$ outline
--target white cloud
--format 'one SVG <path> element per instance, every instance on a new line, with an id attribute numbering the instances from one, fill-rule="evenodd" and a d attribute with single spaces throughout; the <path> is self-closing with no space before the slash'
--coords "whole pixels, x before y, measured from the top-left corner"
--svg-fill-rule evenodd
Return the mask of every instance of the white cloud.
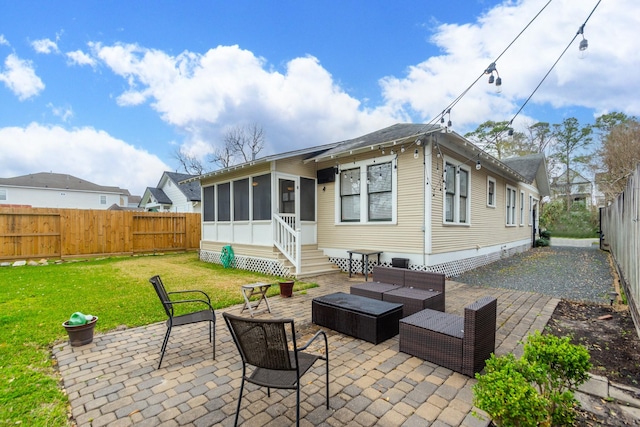
<path id="1" fill-rule="evenodd" d="M 385 102 L 390 106 L 415 110 L 424 119 L 436 118 L 449 103 L 456 99 L 510 43 L 543 6 L 539 1 L 524 0 L 519 2 L 505 2 L 491 9 L 474 23 L 461 25 L 443 24 L 436 27 L 431 40 L 442 51 L 441 55 L 431 57 L 416 65 L 409 67 L 405 76 L 387 76 L 380 80 Z M 640 90 L 640 74 L 630 71 L 640 69 L 640 59 L 634 47 L 636 18 L 640 12 L 640 4 L 632 0 L 622 0 L 613 4 L 602 2 L 585 27 L 585 36 L 589 41 L 589 56 L 583 60 L 578 59 L 578 44 L 580 37 L 573 43 L 534 95 L 528 106 L 536 104 L 556 107 L 583 107 L 599 111 L 622 111 L 631 115 L 640 115 L 640 101 L 629 95 Z M 527 98 L 531 95 L 574 36 L 595 5 L 590 3 L 562 0 L 551 3 L 503 56 L 496 63 L 503 82 L 501 95 L 495 95 L 495 87 L 487 84 L 487 76 L 483 76 L 479 81 L 452 110 L 453 126 L 472 127 L 486 120 L 509 120 Z"/>
<path id="2" fill-rule="evenodd" d="M 215 140 L 224 127 L 239 123 L 256 122 L 265 127 L 268 139 L 281 145 L 273 150 L 292 149 L 291 143 L 301 147 L 331 142 L 338 138 L 354 136 L 358 133 L 373 130 L 400 120 L 388 111 L 364 110 L 358 101 L 335 84 L 329 72 L 313 57 L 296 58 L 290 61 L 283 72 L 271 69 L 263 59 L 237 46 L 220 46 L 201 54 L 186 51 L 174 57 L 158 50 L 148 49 L 132 44 L 118 44 L 111 46 L 93 44 L 93 51 L 112 71 L 126 80 L 130 87 L 116 99 L 120 106 L 133 106 L 149 102 L 165 121 L 181 129 L 191 136 L 190 144 L 198 145 L 204 139 L 210 141 Z"/>
<path id="3" fill-rule="evenodd" d="M 97 66 L 97 62 L 94 58 L 80 50 L 75 50 L 77 51 L 67 52 L 66 55 L 68 58 L 70 63 L 74 65 L 78 65 L 82 66 L 87 65 L 93 67 Z"/>
<path id="4" fill-rule="evenodd" d="M 21 60 L 16 54 L 10 54 L 5 61 L 5 69 L 0 74 L 0 80 L 22 101 L 37 95 L 45 88 L 44 83 L 36 74 L 31 61 L 25 60 Z"/>
<path id="5" fill-rule="evenodd" d="M 205 154 L 209 143 L 220 141 L 225 127 L 254 122 L 265 127 L 268 148 L 264 154 L 321 144 L 355 136 L 401 121 L 425 122 L 439 117 L 447 105 L 468 89 L 465 95 L 451 112 L 454 129 L 463 134 L 485 120 L 509 120 L 532 93 L 587 17 L 594 5 L 568 0 L 554 1 L 496 63 L 503 82 L 501 94 L 486 82 L 485 68 L 498 57 L 543 5 L 538 0 L 522 0 L 517 2 L 506 1 L 492 8 L 474 22 L 463 24 L 435 24 L 430 42 L 441 52 L 416 64 L 409 64 L 403 75 L 382 77 L 379 82 L 384 102 L 369 109 L 346 91 L 322 65 L 320 60 L 312 56 L 293 58 L 280 67 L 238 46 L 219 46 L 202 53 L 186 51 L 176 55 L 134 44 L 118 43 L 112 45 L 90 42 L 88 54 L 79 50 L 66 54 L 73 64 L 93 66 L 104 65 L 124 80 L 126 87 L 114 96 L 118 105 L 130 108 L 148 105 L 186 137 L 184 150 Z M 635 18 L 640 12 L 640 5 L 633 0 L 620 0 L 615 4 L 602 3 L 587 24 L 584 35 L 591 41 L 587 60 L 577 59 L 577 39 L 518 117 L 516 123 L 536 121 L 532 107 L 582 107 L 598 111 L 621 111 L 633 115 L 640 115 L 640 102 L 629 95 L 640 90 L 640 74 L 631 71 L 640 68 L 640 56 L 635 54 Z M 477 78 L 479 83 L 469 87 Z"/>
<path id="6" fill-rule="evenodd" d="M 47 38 L 44 39 L 36 40 L 31 43 L 32 46 L 35 51 L 42 54 L 58 53 L 59 51 L 57 43 Z"/>
<path id="7" fill-rule="evenodd" d="M 0 45 L 3 45 L 10 46 L 10 44 L 6 38 L 5 38 L 4 34 L 0 34 Z"/>
<path id="8" fill-rule="evenodd" d="M 111 136 L 106 132 L 87 127 L 68 130 L 58 126 L 49 126 L 33 123 L 26 127 L 6 127 L 0 129 L 0 166 L 4 178 L 46 171 L 70 174 L 101 185 L 118 187 L 129 190 L 132 195 L 142 195 L 147 186 L 155 186 L 163 170 L 173 170 L 155 156 L 143 150 L 137 149 L 125 142 Z M 16 150 L 16 145 L 22 149 Z"/>
<path id="9" fill-rule="evenodd" d="M 64 122 L 68 122 L 74 115 L 73 110 L 70 106 L 65 106 L 61 107 L 55 106 L 52 103 L 48 103 L 47 106 L 51 111 L 54 116 L 61 118 Z"/>

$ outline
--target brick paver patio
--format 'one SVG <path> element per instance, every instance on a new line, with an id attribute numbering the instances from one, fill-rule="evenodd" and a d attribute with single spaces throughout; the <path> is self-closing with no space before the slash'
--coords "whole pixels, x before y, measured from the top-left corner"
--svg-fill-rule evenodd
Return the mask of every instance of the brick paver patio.
<path id="1" fill-rule="evenodd" d="M 205 324 L 174 328 L 161 369 L 156 369 L 165 328 L 164 323 L 95 335 L 93 343 L 79 348 L 59 343 L 53 349 L 70 401 L 72 414 L 79 426 L 232 426 L 237 402 L 241 371 L 240 358 L 220 314 L 224 311 L 241 312 L 239 305 L 217 312 L 216 342 L 216 361 L 212 360 Z M 471 414 L 478 409 L 472 405 L 472 386 L 476 380 L 403 353 L 398 353 L 398 336 L 377 345 L 327 330 L 330 350 L 330 410 L 324 406 L 323 364 L 319 363 L 304 377 L 301 395 L 301 426 L 487 426 L 489 421 Z M 519 357 L 523 348 L 520 341 L 530 333 L 544 328 L 559 300 L 538 294 L 491 288 L 474 287 L 447 280 L 446 312 L 462 315 L 464 306 L 485 295 L 495 296 L 498 300 L 496 355 L 514 352 Z M 301 336 L 298 340 L 300 346 L 318 327 L 311 323 L 311 300 L 317 296 L 339 291 L 349 292 L 349 285 L 363 277 L 348 279 L 346 273 L 312 278 L 320 287 L 297 293 L 291 298 L 270 297 L 272 312 L 258 317 L 286 317 L 294 319 Z M 295 392 L 272 390 L 270 399 L 264 390 L 248 383 L 243 397 L 240 422 L 244 426 L 286 426 L 295 423 Z"/>

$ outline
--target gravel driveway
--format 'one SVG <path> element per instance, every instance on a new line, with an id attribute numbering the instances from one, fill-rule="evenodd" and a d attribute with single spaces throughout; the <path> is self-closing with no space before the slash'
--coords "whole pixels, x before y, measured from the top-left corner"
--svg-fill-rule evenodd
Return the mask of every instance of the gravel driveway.
<path id="1" fill-rule="evenodd" d="M 563 299 L 610 304 L 609 292 L 614 290 L 614 277 L 608 252 L 599 250 L 597 246 L 591 247 L 557 247 L 536 248 L 467 272 L 451 279 L 455 281 L 473 285 L 495 287 L 534 292 Z"/>

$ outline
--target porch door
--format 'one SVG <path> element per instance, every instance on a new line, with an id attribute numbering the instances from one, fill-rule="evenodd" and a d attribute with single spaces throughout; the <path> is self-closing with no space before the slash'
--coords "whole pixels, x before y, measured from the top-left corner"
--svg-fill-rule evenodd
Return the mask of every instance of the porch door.
<path id="1" fill-rule="evenodd" d="M 298 178 L 278 178 L 278 212 L 288 225 L 295 229 L 298 222 L 297 217 L 297 210 L 296 205 L 299 198 L 299 186 L 297 182 Z"/>

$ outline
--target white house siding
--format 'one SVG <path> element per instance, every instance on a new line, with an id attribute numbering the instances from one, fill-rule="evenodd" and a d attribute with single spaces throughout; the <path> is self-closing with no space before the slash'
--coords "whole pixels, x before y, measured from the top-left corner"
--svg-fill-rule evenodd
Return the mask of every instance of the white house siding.
<path id="1" fill-rule="evenodd" d="M 7 190 L 7 199 L 0 202 L 0 204 L 23 205 L 28 205 L 34 207 L 63 208 L 92 209 L 100 209 L 105 210 L 114 204 L 121 206 L 126 206 L 127 197 L 120 194 L 104 192 L 92 192 L 62 189 L 53 189 L 29 188 L 21 187 L 19 188 L 7 186 L 2 188 Z M 101 196 L 105 196 L 106 200 L 104 204 L 100 204 Z"/>
<path id="2" fill-rule="evenodd" d="M 187 199 L 183 192 L 178 188 L 179 187 L 168 178 L 165 184 L 162 189 L 172 202 L 171 210 L 174 212 L 186 212 L 190 213 L 194 212 L 193 204 L 189 201 Z"/>

